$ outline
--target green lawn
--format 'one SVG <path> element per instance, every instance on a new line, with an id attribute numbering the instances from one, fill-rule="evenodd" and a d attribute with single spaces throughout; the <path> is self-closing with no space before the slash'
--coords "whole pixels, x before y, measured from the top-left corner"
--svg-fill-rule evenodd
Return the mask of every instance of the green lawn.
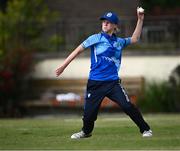
<path id="1" fill-rule="evenodd" d="M 131 120 L 125 115 L 119 115 L 100 115 L 96 123 L 93 135 L 91 138 L 89 138 L 78 140 L 71 140 L 70 137 L 72 133 L 78 131 L 81 127 L 82 122 L 80 117 L 74 117 L 76 116 L 68 117 L 61 117 L 42 119 L 0 119 L 0 149 L 51 149 L 49 150 L 57 149 L 61 149 L 68 150 L 66 149 L 87 150 L 111 150 L 120 150 L 125 149 L 140 150 L 171 150 L 173 149 L 180 150 L 180 114 L 161 114 L 143 115 L 147 121 L 151 126 L 153 131 L 153 138 L 142 138 L 137 128 Z"/>

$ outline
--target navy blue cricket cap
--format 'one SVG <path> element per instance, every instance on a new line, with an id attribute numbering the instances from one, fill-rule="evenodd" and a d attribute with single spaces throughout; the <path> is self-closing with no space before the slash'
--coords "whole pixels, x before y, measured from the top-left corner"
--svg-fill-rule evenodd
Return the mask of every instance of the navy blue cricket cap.
<path id="1" fill-rule="evenodd" d="M 111 12 L 106 12 L 102 17 L 101 15 L 100 20 L 107 20 L 112 23 L 117 24 L 119 23 L 119 19 L 116 13 Z"/>

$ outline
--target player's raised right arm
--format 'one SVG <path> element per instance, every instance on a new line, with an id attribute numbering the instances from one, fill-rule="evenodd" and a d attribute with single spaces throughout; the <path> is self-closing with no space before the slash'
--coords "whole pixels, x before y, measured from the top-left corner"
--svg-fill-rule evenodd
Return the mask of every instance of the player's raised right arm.
<path id="1" fill-rule="evenodd" d="M 55 71 L 56 73 L 56 77 L 58 77 L 61 73 L 62 75 L 62 73 L 64 70 L 76 56 L 78 56 L 84 49 L 82 45 L 79 45 L 68 57 L 64 60 L 63 64 L 58 67 Z"/>
<path id="2" fill-rule="evenodd" d="M 139 9 L 141 8 L 137 8 L 137 15 L 138 19 L 136 27 L 134 32 L 131 38 L 131 43 L 137 43 L 139 41 L 142 30 L 144 18 L 144 8 L 143 11 L 140 12 Z"/>

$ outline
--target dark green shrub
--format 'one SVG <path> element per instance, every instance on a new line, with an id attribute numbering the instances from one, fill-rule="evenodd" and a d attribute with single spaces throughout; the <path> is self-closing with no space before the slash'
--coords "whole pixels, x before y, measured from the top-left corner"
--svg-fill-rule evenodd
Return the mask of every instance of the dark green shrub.
<path id="1" fill-rule="evenodd" d="M 147 85 L 144 92 L 143 96 L 138 100 L 138 104 L 142 110 L 142 111 L 147 112 L 179 112 L 180 110 L 180 85 L 175 85 L 177 86 L 172 85 L 170 82 L 164 81 L 165 82 L 156 83 L 158 82 L 148 83 Z"/>

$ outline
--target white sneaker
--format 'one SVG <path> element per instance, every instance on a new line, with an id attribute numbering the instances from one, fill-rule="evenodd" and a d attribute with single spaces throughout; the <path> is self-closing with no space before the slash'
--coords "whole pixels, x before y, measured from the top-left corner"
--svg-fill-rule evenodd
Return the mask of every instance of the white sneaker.
<path id="1" fill-rule="evenodd" d="M 142 135 L 142 137 L 152 137 L 152 130 L 147 130 L 149 131 L 144 131 Z"/>
<path id="2" fill-rule="evenodd" d="M 82 131 L 81 131 L 77 133 L 74 133 L 71 137 L 71 139 L 75 139 L 86 138 L 92 136 L 91 134 L 86 134 Z"/>

